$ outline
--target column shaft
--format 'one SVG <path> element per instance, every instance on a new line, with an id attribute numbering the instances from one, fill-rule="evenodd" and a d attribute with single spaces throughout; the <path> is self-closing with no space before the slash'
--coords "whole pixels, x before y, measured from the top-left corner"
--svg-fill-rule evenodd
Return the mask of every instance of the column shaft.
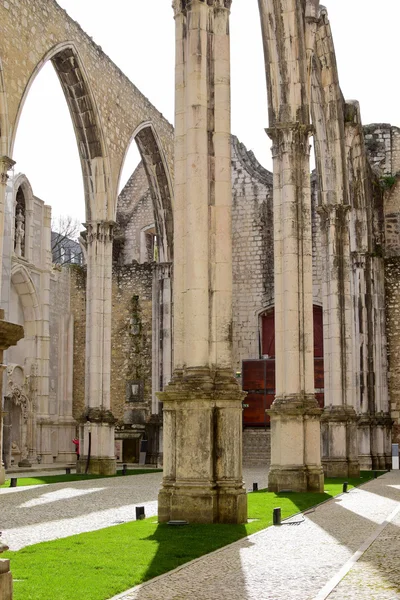
<path id="1" fill-rule="evenodd" d="M 164 402 L 164 478 L 159 497 L 159 521 L 181 518 L 194 522 L 245 522 L 247 512 L 246 497 L 242 479 L 241 448 L 242 394 L 233 374 L 231 354 L 232 297 L 230 105 L 229 2 L 218 0 L 184 2 L 178 0 L 174 3 L 176 28 L 176 117 L 175 140 L 174 273 L 174 372 L 171 382 L 164 392 L 157 395 Z"/>

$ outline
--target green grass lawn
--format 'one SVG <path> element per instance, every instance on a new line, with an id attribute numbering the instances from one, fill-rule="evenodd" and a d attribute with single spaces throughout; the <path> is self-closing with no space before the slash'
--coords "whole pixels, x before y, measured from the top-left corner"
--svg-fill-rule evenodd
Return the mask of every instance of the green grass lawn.
<path id="1" fill-rule="evenodd" d="M 271 525 L 273 508 L 280 507 L 284 518 L 305 510 L 342 492 L 343 479 L 326 479 L 325 484 L 325 493 L 286 493 L 278 494 L 261 491 L 248 494 L 248 517 L 256 520 L 244 525 L 190 525 L 176 528 L 164 524 L 158 525 L 155 517 L 140 521 L 132 522 L 97 531 L 27 547 L 17 552 L 7 552 L 3 556 L 12 559 L 12 570 L 14 578 L 14 600 L 72 600 L 76 598 L 88 600 L 105 600 L 131 587 L 177 567 L 187 562 Z M 364 472 L 361 479 L 348 479 L 349 488 L 366 482 L 374 474 Z"/>
<path id="2" fill-rule="evenodd" d="M 70 474 L 41 476 L 39 477 L 19 478 L 17 473 L 11 477 L 18 477 L 17 486 L 27 486 L 43 484 L 65 483 L 79 481 L 94 479 L 98 479 L 122 476 L 122 471 L 118 471 L 115 475 L 108 476 L 100 475 Z M 137 475 L 162 472 L 162 469 L 132 469 L 127 471 L 127 475 Z M 7 478 L 4 484 L 0 486 L 0 490 L 2 488 L 10 487 L 10 478 Z"/>

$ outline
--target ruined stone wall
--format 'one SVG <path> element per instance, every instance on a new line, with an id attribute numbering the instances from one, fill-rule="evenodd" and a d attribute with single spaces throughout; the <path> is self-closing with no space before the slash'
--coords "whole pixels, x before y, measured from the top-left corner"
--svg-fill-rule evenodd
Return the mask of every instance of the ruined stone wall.
<path id="1" fill-rule="evenodd" d="M 136 261 L 129 265 L 114 267 L 113 274 L 112 303 L 112 348 L 111 371 L 111 409 L 120 424 L 144 424 L 146 419 L 151 413 L 151 377 L 152 353 L 152 285 L 154 264 L 148 263 L 140 265 Z M 127 384 L 130 381 L 140 382 L 141 390 L 141 401 L 127 402 Z"/>
<path id="2" fill-rule="evenodd" d="M 74 318 L 74 354 L 73 393 L 73 415 L 75 419 L 80 418 L 85 408 L 85 352 L 86 330 L 86 268 L 78 265 L 72 265 L 68 268 L 70 280 L 71 312 Z"/>
<path id="3" fill-rule="evenodd" d="M 126 264 L 130 264 L 134 261 L 140 262 L 141 229 L 154 224 L 155 219 L 154 215 L 153 202 L 151 195 L 147 176 L 142 161 L 136 169 L 126 184 L 118 198 L 117 221 L 117 225 L 114 238 L 114 262 L 120 265 Z"/>
<path id="4" fill-rule="evenodd" d="M 232 138 L 232 180 L 233 198 L 232 217 L 233 249 L 233 365 L 236 370 L 241 370 L 241 360 L 259 357 L 259 312 L 273 304 L 274 290 L 273 255 L 272 174 L 266 171 L 236 138 Z"/>

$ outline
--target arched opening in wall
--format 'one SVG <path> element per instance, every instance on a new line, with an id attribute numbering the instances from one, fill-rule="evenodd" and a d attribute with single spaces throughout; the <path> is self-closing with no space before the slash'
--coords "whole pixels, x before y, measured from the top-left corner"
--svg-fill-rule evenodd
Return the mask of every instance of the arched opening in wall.
<path id="1" fill-rule="evenodd" d="M 264 412 L 271 407 L 275 397 L 275 322 L 274 307 L 260 315 L 261 357 L 257 360 L 244 360 L 242 370 L 243 389 L 249 393 L 244 401 L 243 422 L 245 427 L 268 426 L 271 418 Z M 323 349 L 323 316 L 322 307 L 314 305 L 313 310 L 314 334 L 314 372 L 315 394 L 320 407 L 324 407 L 324 372 Z"/>
<path id="2" fill-rule="evenodd" d="M 155 228 L 151 238 L 154 249 L 150 257 L 157 262 L 171 262 L 173 258 L 173 226 L 172 203 L 172 184 L 165 156 L 156 131 L 151 122 L 144 122 L 135 131 L 126 156 L 120 179 L 121 182 L 126 182 L 119 194 L 118 202 L 117 223 L 122 226 L 127 223 L 136 206 L 145 199 L 149 191 L 151 198 L 152 214 L 140 215 L 139 233 L 139 255 L 137 259 L 142 263 L 144 254 L 143 245 L 149 243 L 150 229 Z M 138 158 L 141 160 L 141 164 L 132 170 Z"/>
<path id="3" fill-rule="evenodd" d="M 51 62 L 49 60 L 36 76 L 29 90 L 20 116 L 13 153 L 17 171 L 26 175 L 30 181 L 35 197 L 52 206 L 52 222 L 55 227 L 59 220 L 69 217 L 80 223 L 85 221 L 85 199 L 79 153 L 73 126 L 63 91 Z M 39 207 L 35 207 L 35 221 L 41 220 Z"/>

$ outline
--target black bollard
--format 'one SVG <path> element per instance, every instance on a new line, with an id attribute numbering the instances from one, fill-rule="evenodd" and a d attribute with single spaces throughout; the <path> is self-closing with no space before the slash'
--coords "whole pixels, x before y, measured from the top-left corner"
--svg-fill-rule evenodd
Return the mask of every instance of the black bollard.
<path id="1" fill-rule="evenodd" d="M 376 471 L 374 471 L 374 478 L 378 478 L 378 472 Z"/>
<path id="2" fill-rule="evenodd" d="M 278 526 L 276 525 L 281 525 L 281 508 L 278 507 L 273 509 L 273 525 Z"/>
<path id="3" fill-rule="evenodd" d="M 344 482 L 343 485 L 343 493 L 347 493 L 348 491 L 348 482 Z"/>
<path id="4" fill-rule="evenodd" d="M 258 483 L 253 483 L 253 492 L 259 491 L 258 490 Z"/>
<path id="5" fill-rule="evenodd" d="M 136 520 L 141 520 L 145 519 L 145 508 L 142 506 L 138 507 L 136 507 Z"/>
<path id="6" fill-rule="evenodd" d="M 122 467 L 122 475 L 124 475 L 124 477 L 127 473 L 127 464 L 123 464 Z"/>
<path id="7" fill-rule="evenodd" d="M 71 473 L 71 468 L 67 467 L 66 470 L 66 475 L 70 475 Z"/>
<path id="8" fill-rule="evenodd" d="M 17 478 L 11 478 L 10 483 L 10 487 L 17 487 Z"/>

